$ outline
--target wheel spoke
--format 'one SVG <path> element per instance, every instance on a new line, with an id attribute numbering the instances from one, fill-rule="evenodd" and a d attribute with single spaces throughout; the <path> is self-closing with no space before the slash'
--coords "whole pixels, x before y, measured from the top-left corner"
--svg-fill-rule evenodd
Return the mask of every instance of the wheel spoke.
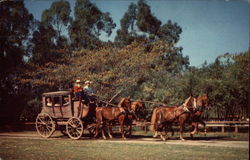
<path id="1" fill-rule="evenodd" d="M 70 138 L 75 139 L 79 139 L 81 136 L 83 132 L 83 127 L 82 122 L 79 118 L 75 117 L 71 117 L 73 118 L 69 119 L 66 127 L 67 132 Z"/>
<path id="2" fill-rule="evenodd" d="M 75 124 L 71 121 L 70 120 L 69 125 L 73 127 L 74 125 Z"/>
<path id="3" fill-rule="evenodd" d="M 82 133 L 82 129 L 78 129 L 76 130 L 80 135 Z"/>
<path id="4" fill-rule="evenodd" d="M 37 132 L 43 137 L 46 137 L 47 138 L 51 136 L 55 130 L 55 125 L 52 118 L 47 114 L 45 113 L 41 114 L 40 114 L 37 116 L 36 123 Z"/>

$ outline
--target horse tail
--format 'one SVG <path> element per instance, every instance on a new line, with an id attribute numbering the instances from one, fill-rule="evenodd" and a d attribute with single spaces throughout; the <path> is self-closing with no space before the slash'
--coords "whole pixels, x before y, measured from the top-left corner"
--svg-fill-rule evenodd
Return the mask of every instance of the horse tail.
<path id="1" fill-rule="evenodd" d="M 151 119 L 150 129 L 151 131 L 155 131 L 156 115 L 157 108 L 156 107 L 153 111 Z"/>

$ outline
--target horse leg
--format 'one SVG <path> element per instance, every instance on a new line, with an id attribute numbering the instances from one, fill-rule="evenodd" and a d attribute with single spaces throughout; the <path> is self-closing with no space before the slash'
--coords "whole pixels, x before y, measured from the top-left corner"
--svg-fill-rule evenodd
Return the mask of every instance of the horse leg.
<path id="1" fill-rule="evenodd" d="M 130 137 L 132 134 L 132 124 L 129 124 L 128 127 L 128 136 Z"/>
<path id="2" fill-rule="evenodd" d="M 184 122 L 180 122 L 180 140 L 185 141 L 185 139 L 183 137 L 183 132 L 184 126 Z"/>
<path id="3" fill-rule="evenodd" d="M 124 131 L 124 126 L 123 121 L 120 125 L 121 133 L 123 139 L 126 139 Z"/>
<path id="4" fill-rule="evenodd" d="M 97 138 L 99 133 L 100 121 L 97 120 L 96 126 L 95 130 L 96 129 L 95 133 L 94 138 Z"/>
<path id="5" fill-rule="evenodd" d="M 124 131 L 124 125 L 122 124 L 120 124 L 121 134 L 123 139 L 126 139 Z"/>
<path id="6" fill-rule="evenodd" d="M 159 133 L 161 135 L 159 132 L 160 124 L 160 122 L 155 123 L 157 124 L 153 124 L 155 125 L 155 129 L 154 133 L 153 138 L 157 138 Z"/>
<path id="7" fill-rule="evenodd" d="M 108 128 L 108 134 L 111 139 L 113 138 L 112 133 L 111 135 L 112 131 L 112 128 L 111 123 L 109 123 Z"/>
<path id="8" fill-rule="evenodd" d="M 103 139 L 107 139 L 105 135 L 104 128 L 103 126 L 102 129 L 102 135 Z"/>
<path id="9" fill-rule="evenodd" d="M 163 141 L 166 141 L 166 137 L 163 136 L 162 132 L 160 132 L 160 136 Z"/>
<path id="10" fill-rule="evenodd" d="M 163 128 L 166 126 L 162 125 L 157 128 L 159 128 L 160 138 L 164 141 L 166 141 L 166 134 L 164 137 L 163 134 L 162 131 L 163 133 Z"/>
<path id="11" fill-rule="evenodd" d="M 124 130 L 125 116 L 123 115 L 124 116 L 120 116 L 118 120 L 119 120 L 120 128 L 121 135 L 123 139 L 126 139 Z"/>
<path id="12" fill-rule="evenodd" d="M 167 123 L 168 126 L 164 126 L 165 134 L 167 139 L 170 139 L 170 137 L 168 137 L 168 135 L 167 131 L 169 130 L 171 132 L 171 136 L 174 136 L 174 131 L 172 127 L 172 124 L 171 123 Z"/>
<path id="13" fill-rule="evenodd" d="M 107 124 L 102 121 L 99 122 L 99 123 L 101 126 L 101 130 L 103 139 L 107 139 L 105 135 L 104 128 L 104 126 Z"/>
<path id="14" fill-rule="evenodd" d="M 154 137 L 155 139 L 158 135 L 158 132 L 156 131 L 154 131 L 153 139 Z"/>
<path id="15" fill-rule="evenodd" d="M 193 138 L 193 135 L 197 133 L 198 126 L 198 122 L 192 122 L 191 125 L 192 132 L 190 134 L 191 138 Z"/>
<path id="16" fill-rule="evenodd" d="M 165 136 L 165 140 L 169 139 L 167 131 L 168 128 L 171 128 L 170 124 L 169 126 L 164 125 L 166 126 L 164 126 Z"/>
<path id="17" fill-rule="evenodd" d="M 204 121 L 200 119 L 199 118 L 199 122 L 203 125 L 204 129 L 204 133 L 206 136 L 207 130 L 206 125 Z"/>
<path id="18" fill-rule="evenodd" d="M 163 131 L 158 132 L 160 133 L 160 136 L 163 141 L 166 141 L 166 135 L 164 136 L 162 132 Z"/>

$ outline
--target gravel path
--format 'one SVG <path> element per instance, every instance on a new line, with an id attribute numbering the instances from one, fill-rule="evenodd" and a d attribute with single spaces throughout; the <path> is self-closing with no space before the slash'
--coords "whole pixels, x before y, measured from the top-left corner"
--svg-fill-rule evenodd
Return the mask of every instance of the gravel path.
<path id="1" fill-rule="evenodd" d="M 147 144 L 161 144 L 163 143 L 167 145 L 171 144 L 180 145 L 194 145 L 213 146 L 227 147 L 238 148 L 249 148 L 249 141 L 237 141 L 231 140 L 233 141 L 227 140 L 187 140 L 183 141 L 179 140 L 172 140 L 162 141 L 158 139 L 152 138 L 128 138 L 125 140 L 123 140 L 119 138 L 115 138 L 111 140 L 110 139 L 106 140 L 98 139 L 91 139 L 84 137 L 79 140 L 95 141 L 98 142 L 123 143 L 128 143 Z M 32 139 L 52 140 L 56 139 L 60 140 L 61 139 L 66 139 L 71 140 L 71 139 L 56 132 L 51 138 L 43 138 L 39 136 L 36 132 L 3 132 L 1 133 L 0 134 L 0 138 L 13 138 Z"/>

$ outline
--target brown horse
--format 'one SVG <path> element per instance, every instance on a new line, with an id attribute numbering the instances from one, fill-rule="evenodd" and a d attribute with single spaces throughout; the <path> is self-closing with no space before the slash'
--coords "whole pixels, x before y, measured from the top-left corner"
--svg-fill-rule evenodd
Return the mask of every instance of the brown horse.
<path id="1" fill-rule="evenodd" d="M 125 125 L 126 124 L 128 128 L 128 129 L 126 133 L 129 135 L 127 136 L 131 136 L 132 132 L 132 128 L 133 120 L 144 120 L 145 116 L 145 113 L 146 109 L 145 105 L 142 101 L 142 99 L 138 99 L 138 100 L 132 102 L 131 105 L 131 109 L 127 116 L 126 121 Z"/>
<path id="2" fill-rule="evenodd" d="M 196 103 L 195 108 L 194 108 L 192 113 L 188 122 L 190 123 L 192 130 L 190 133 L 191 138 L 192 138 L 194 134 L 198 133 L 198 123 L 201 123 L 204 127 L 204 131 L 206 135 L 206 126 L 205 122 L 201 119 L 201 115 L 205 109 L 207 109 L 209 106 L 209 101 L 208 96 L 206 93 L 205 95 L 199 96 L 195 99 Z M 172 133 L 172 137 L 174 134 L 174 132 L 171 125 L 168 126 Z M 157 137 L 157 133 L 156 131 L 154 137 Z M 165 130 L 167 129 L 166 127 Z"/>
<path id="3" fill-rule="evenodd" d="M 106 138 L 106 137 L 104 133 L 104 126 L 107 125 L 108 127 L 108 134 L 110 138 L 113 138 L 112 134 L 111 136 L 112 131 L 111 128 L 114 123 L 118 122 L 120 126 L 120 129 L 122 137 L 123 138 L 125 139 L 124 127 L 127 115 L 127 112 L 131 110 L 131 103 L 130 98 L 126 97 L 127 98 L 122 98 L 117 107 L 113 107 L 109 106 L 105 107 L 97 107 L 96 110 L 96 132 L 95 137 L 97 137 L 99 128 L 101 127 L 102 132 L 102 136 L 105 140 Z"/>
<path id="4" fill-rule="evenodd" d="M 184 124 L 188 121 L 193 110 L 196 106 L 196 102 L 194 97 L 190 96 L 189 98 L 185 100 L 184 104 L 183 104 L 179 106 L 161 106 L 154 109 L 153 112 L 151 119 L 151 130 L 159 132 L 162 140 L 166 140 L 167 136 L 167 134 L 166 133 L 164 137 L 162 134 L 162 132 L 165 127 L 166 130 L 167 126 L 172 126 L 172 123 L 177 122 L 179 122 L 178 123 L 180 127 L 180 139 L 182 140 L 186 140 L 183 138 L 183 134 Z"/>
<path id="5" fill-rule="evenodd" d="M 191 132 L 191 136 L 192 138 L 194 134 L 198 133 L 198 123 L 200 123 L 204 126 L 204 130 L 206 134 L 206 126 L 205 122 L 201 119 L 201 115 L 205 109 L 209 107 L 209 99 L 207 94 L 200 96 L 197 97 L 196 102 L 196 108 L 195 108 L 191 117 L 191 124 L 192 128 L 193 128 L 195 129 Z"/>

